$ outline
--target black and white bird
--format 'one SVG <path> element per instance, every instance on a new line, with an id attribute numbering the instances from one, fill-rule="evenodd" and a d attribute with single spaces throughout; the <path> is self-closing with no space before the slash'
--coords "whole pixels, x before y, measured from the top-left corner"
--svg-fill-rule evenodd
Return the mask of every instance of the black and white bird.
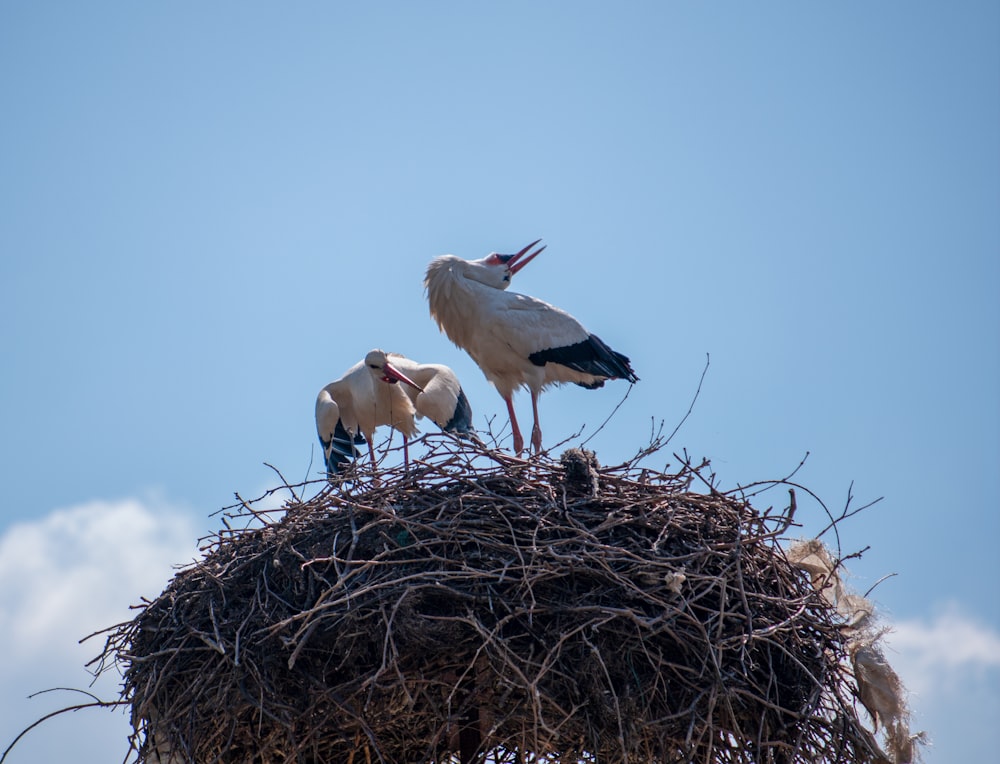
<path id="1" fill-rule="evenodd" d="M 379 426 L 388 425 L 400 432 L 404 439 L 404 457 L 409 461 L 405 447 L 409 438 L 416 432 L 413 401 L 404 391 L 405 386 L 421 392 L 420 386 L 390 364 L 383 352 L 373 350 L 360 362 L 351 367 L 341 378 L 323 387 L 317 396 L 315 414 L 318 437 L 323 448 L 327 472 L 332 474 L 343 471 L 359 454 L 356 445 L 367 443 L 372 466 L 375 467 L 373 440 L 375 431 Z"/>
<path id="2" fill-rule="evenodd" d="M 530 391 L 534 421 L 530 441 L 535 454 L 541 450 L 541 431 L 538 414 L 538 396 L 547 386 L 571 382 L 589 389 L 600 388 L 608 379 L 625 379 L 632 383 L 639 381 L 626 356 L 613 350 L 569 313 L 533 297 L 506 291 L 513 276 L 544 250 L 544 246 L 529 252 L 541 240 L 537 240 L 514 254 L 490 254 L 478 260 L 466 260 L 453 255 L 444 255 L 431 260 L 424 281 L 431 315 L 445 334 L 459 347 L 467 351 L 505 401 L 511 423 L 514 450 L 520 454 L 525 445 L 514 412 L 512 397 L 516 388 L 525 387 Z"/>

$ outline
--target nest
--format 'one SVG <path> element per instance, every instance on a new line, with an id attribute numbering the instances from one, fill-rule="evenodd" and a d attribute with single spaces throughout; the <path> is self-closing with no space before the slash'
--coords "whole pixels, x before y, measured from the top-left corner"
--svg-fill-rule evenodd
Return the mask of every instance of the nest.
<path id="1" fill-rule="evenodd" d="M 788 529 L 792 509 L 760 512 L 738 495 L 691 491 L 696 468 L 665 475 L 629 466 L 602 470 L 590 453 L 571 449 L 559 460 L 520 461 L 485 449 L 441 445 L 434 459 L 324 487 L 313 498 L 288 501 L 281 518 L 218 534 L 199 563 L 177 574 L 162 594 L 109 635 L 104 657 L 124 670 L 123 700 L 132 708 L 138 762 L 580 762 L 818 763 L 888 761 L 860 715 L 842 619 L 801 568 L 789 561 L 776 539 Z M 260 514 L 245 503 L 237 515 Z"/>

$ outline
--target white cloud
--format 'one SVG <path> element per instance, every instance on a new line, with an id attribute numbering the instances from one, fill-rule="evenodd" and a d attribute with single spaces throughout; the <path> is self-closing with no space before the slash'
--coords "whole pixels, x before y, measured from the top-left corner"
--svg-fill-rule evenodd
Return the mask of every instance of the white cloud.
<path id="1" fill-rule="evenodd" d="M 884 647 L 888 658 L 910 694 L 910 708 L 913 714 L 912 729 L 926 731 L 930 744 L 923 757 L 926 762 L 981 761 L 990 759 L 993 748 L 990 733 L 1000 715 L 1000 632 L 971 615 L 956 603 L 948 603 L 930 618 L 899 621 L 885 637 Z"/>
<path id="2" fill-rule="evenodd" d="M 36 521 L 11 525 L 0 537 L 0 683 L 0 752 L 20 730 L 48 712 L 88 700 L 77 693 L 48 693 L 28 701 L 26 696 L 56 686 L 90 689 L 106 700 L 117 698 L 119 677 L 112 671 L 91 686 L 92 677 L 83 667 L 104 648 L 101 635 L 79 645 L 80 638 L 135 616 L 130 606 L 159 594 L 175 572 L 175 566 L 191 562 L 198 554 L 198 526 L 192 513 L 155 500 L 126 499 L 118 501 L 97 501 L 54 511 Z M 125 715 L 90 710 L 85 717 L 77 713 L 48 721 L 25 737 L 11 753 L 11 761 L 73 760 L 84 763 L 121 759 L 129 726 Z M 77 733 L 85 735 L 87 752 L 81 752 Z"/>
<path id="3" fill-rule="evenodd" d="M 932 695 L 939 698 L 945 693 L 955 690 L 959 682 L 996 680 L 1000 675 L 1000 632 L 976 620 L 953 603 L 944 607 L 930 620 L 906 620 L 895 623 L 884 639 L 889 651 L 888 655 L 910 691 L 918 695 Z"/>
<path id="4" fill-rule="evenodd" d="M 895 624 L 889 639 L 894 648 L 913 657 L 922 664 L 950 669 L 963 667 L 976 668 L 991 668 L 1000 667 L 1000 633 L 975 621 L 960 611 L 957 606 L 951 605 L 929 624 L 923 621 L 905 621 Z"/>
<path id="5" fill-rule="evenodd" d="M 0 633 L 4 633 L 7 650 L 20 659 L 52 650 L 95 631 L 131 617 L 128 608 L 143 596 L 156 596 L 173 573 L 172 566 L 192 560 L 198 549 L 193 519 L 188 514 L 166 506 L 149 506 L 132 499 L 113 502 L 96 501 L 67 509 L 56 510 L 38 521 L 11 526 L 0 539 Z"/>

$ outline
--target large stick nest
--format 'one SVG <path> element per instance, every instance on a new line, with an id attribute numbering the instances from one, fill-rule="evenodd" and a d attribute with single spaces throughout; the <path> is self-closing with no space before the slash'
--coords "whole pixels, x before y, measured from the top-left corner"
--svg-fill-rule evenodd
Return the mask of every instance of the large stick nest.
<path id="1" fill-rule="evenodd" d="M 199 563 L 178 573 L 163 593 L 110 635 L 105 654 L 124 668 L 123 700 L 131 703 L 140 762 L 420 762 L 470 761 L 729 762 L 880 762 L 886 760 L 857 711 L 842 620 L 801 569 L 790 563 L 777 540 L 791 522 L 787 510 L 760 512 L 737 495 L 690 491 L 696 469 L 669 475 L 631 468 L 600 469 L 589 453 L 571 450 L 558 463 L 546 458 L 525 462 L 483 450 L 474 453 L 447 446 L 443 457 L 326 487 L 311 499 L 289 501 L 281 519 L 218 534 Z"/>

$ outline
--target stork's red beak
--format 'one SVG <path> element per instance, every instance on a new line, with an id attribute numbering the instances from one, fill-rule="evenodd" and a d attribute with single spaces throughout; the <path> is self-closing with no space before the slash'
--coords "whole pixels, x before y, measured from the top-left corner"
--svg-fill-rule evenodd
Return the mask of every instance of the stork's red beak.
<path id="1" fill-rule="evenodd" d="M 390 384 L 394 384 L 398 382 L 402 382 L 422 392 L 423 388 L 418 385 L 401 372 L 386 362 L 383 367 L 383 375 L 382 380 Z"/>
<path id="2" fill-rule="evenodd" d="M 531 243 L 515 254 L 509 255 L 498 255 L 502 262 L 506 264 L 512 276 L 514 275 L 545 249 L 545 245 L 528 254 L 529 250 L 540 242 L 541 238 Z"/>

